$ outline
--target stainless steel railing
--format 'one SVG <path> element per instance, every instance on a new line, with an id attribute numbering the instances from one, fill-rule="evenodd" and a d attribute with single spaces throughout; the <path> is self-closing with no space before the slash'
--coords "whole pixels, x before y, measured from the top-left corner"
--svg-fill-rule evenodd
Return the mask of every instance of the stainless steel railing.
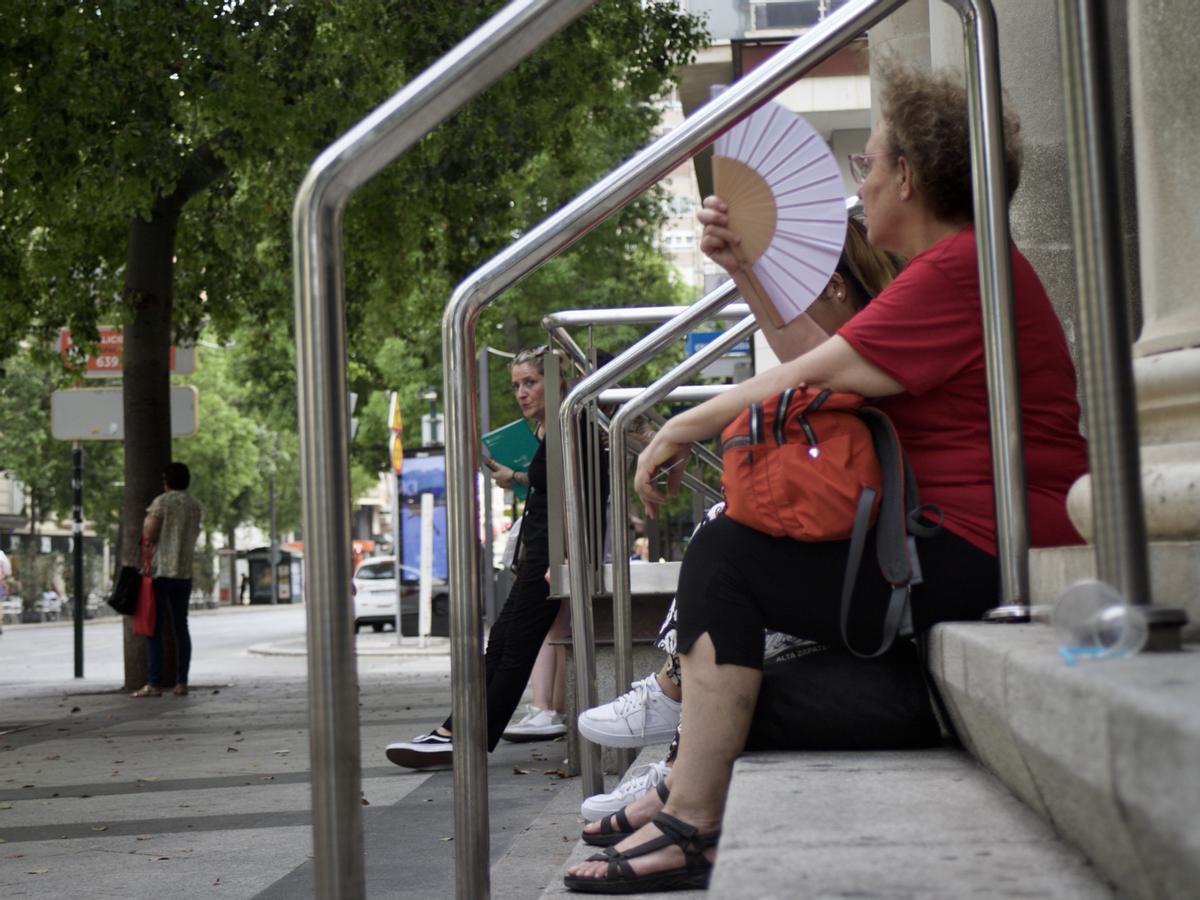
<path id="1" fill-rule="evenodd" d="M 310 543 L 309 666 L 316 892 L 325 898 L 363 895 L 356 683 L 343 587 L 349 582 L 349 498 L 343 266 L 340 241 L 342 213 L 352 191 L 590 5 L 586 0 L 530 0 L 513 4 L 321 155 L 300 187 L 293 216 L 297 304 L 297 363 L 304 523 Z M 906 0 L 854 0 L 757 69 L 678 128 L 638 154 L 465 280 L 455 291 L 443 316 L 453 668 L 458 896 L 479 898 L 488 896 L 487 809 L 478 559 L 474 550 L 478 424 L 474 415 L 474 328 L 481 310 L 504 290 L 576 240 L 802 74 L 903 5 Z M 1009 608 L 1025 604 L 1028 593 L 1027 525 L 1016 384 L 1008 234 L 1000 146 L 1000 102 L 995 21 L 989 0 L 948 0 L 964 23 L 986 351 L 989 377 L 1003 602 Z M 581 478 L 568 466 L 567 503 L 578 502 Z M 585 789 L 599 784 L 595 769 L 585 779 Z M 582 543 L 583 535 L 567 534 L 570 544 Z"/>
<path id="2" fill-rule="evenodd" d="M 902 5 L 905 0 L 856 0 L 792 44 L 530 232 L 468 278 L 455 290 L 442 319 L 447 425 L 448 499 L 452 621 L 478 635 L 478 605 L 471 586 L 477 584 L 477 557 L 471 546 L 478 517 L 472 477 L 477 468 L 477 427 L 472 406 L 475 325 L 483 308 L 503 291 L 568 246 L 815 65 Z M 977 192 L 979 246 L 989 380 L 997 397 L 991 406 L 997 474 L 997 490 L 1007 492 L 998 509 L 998 530 L 1004 533 L 1002 576 L 1006 607 L 1027 600 L 1028 566 L 1023 465 L 1019 438 L 1011 440 L 1017 406 L 1011 402 L 1016 383 L 1011 304 L 1011 278 L 1006 210 L 1001 155 L 1000 98 L 994 14 L 987 0 L 953 0 L 963 20 L 968 63 L 973 174 Z M 469 765 L 457 782 L 456 810 L 487 809 L 481 721 L 456 739 L 457 760 Z M 587 575 L 581 566 L 571 584 L 573 612 L 583 612 L 575 622 L 576 640 L 591 640 L 590 617 L 582 609 Z M 473 694 L 480 707 L 483 690 L 479 661 L 455 683 L 456 711 Z M 565 472 L 566 503 L 578 506 L 582 493 L 582 474 L 574 464 Z M 596 760 L 583 756 L 583 790 L 599 790 L 602 781 Z M 580 706 L 594 702 L 594 676 L 581 670 L 577 677 Z M 568 545 L 581 556 L 586 540 L 568 514 Z M 559 416 L 564 432 L 576 426 L 569 397 Z M 486 847 L 486 830 L 478 829 L 470 839 Z"/>
<path id="3" fill-rule="evenodd" d="M 586 10 L 593 0 L 520 0 L 511 4 L 324 151 L 312 165 L 297 194 L 293 212 L 298 400 L 304 526 L 307 548 L 309 710 L 313 808 L 314 891 L 321 898 L 364 897 L 358 692 L 347 587 L 350 583 L 350 513 L 344 277 L 341 237 L 343 211 L 351 194 L 433 128 Z M 487 832 L 487 803 L 457 807 L 459 896 L 475 899 L 488 893 L 487 837 L 480 841 L 469 836 Z M 456 629 L 458 697 L 466 697 L 465 685 L 479 681 L 481 629 L 478 614 Z M 482 701 L 456 703 L 457 722 L 477 725 L 476 749 L 482 746 Z M 484 769 L 481 749 L 455 772 L 470 785 Z"/>
<path id="4" fill-rule="evenodd" d="M 1101 5 L 1079 0 L 1058 0 L 1059 37 L 1063 71 L 1068 164 L 1078 288 L 1083 404 L 1088 425 L 1096 568 L 1099 579 L 1116 587 L 1127 602 L 1143 607 L 1151 628 L 1147 649 L 1178 650 L 1187 616 L 1179 609 L 1149 606 L 1152 602 L 1142 490 L 1134 384 L 1127 308 L 1121 303 L 1124 278 L 1117 191 L 1119 176 L 1113 150 L 1118 144 L 1110 105 L 1107 12 Z"/>
<path id="5" fill-rule="evenodd" d="M 612 520 L 612 592 L 615 683 L 618 691 L 633 681 L 632 656 L 632 593 L 628 520 L 628 500 L 625 458 L 628 428 L 636 418 L 665 397 L 675 388 L 757 330 L 755 319 L 751 315 L 727 330 L 704 348 L 682 362 L 622 406 L 612 418 L 609 435 L 611 478 L 610 496 Z M 575 647 L 575 653 L 594 653 L 594 646 Z M 594 670 L 594 663 L 585 667 Z"/>

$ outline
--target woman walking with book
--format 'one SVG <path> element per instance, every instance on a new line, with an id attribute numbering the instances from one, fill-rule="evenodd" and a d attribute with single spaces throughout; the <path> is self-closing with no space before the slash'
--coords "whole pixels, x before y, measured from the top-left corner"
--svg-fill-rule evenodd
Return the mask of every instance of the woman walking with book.
<path id="1" fill-rule="evenodd" d="M 492 473 L 502 485 L 527 485 L 529 490 L 521 528 L 515 582 L 496 622 L 492 625 L 485 654 L 485 669 L 488 751 L 495 749 L 522 697 L 542 645 L 560 613 L 561 601 L 550 597 L 548 580 L 550 516 L 548 506 L 545 438 L 545 410 L 544 357 L 550 350 L 544 346 L 520 351 L 514 358 L 511 370 L 513 391 L 523 416 L 534 424 L 539 445 L 526 473 L 497 464 Z M 453 722 L 449 716 L 440 726 L 409 741 L 393 743 L 386 748 L 387 759 L 398 765 L 418 769 L 441 768 L 451 765 Z"/>

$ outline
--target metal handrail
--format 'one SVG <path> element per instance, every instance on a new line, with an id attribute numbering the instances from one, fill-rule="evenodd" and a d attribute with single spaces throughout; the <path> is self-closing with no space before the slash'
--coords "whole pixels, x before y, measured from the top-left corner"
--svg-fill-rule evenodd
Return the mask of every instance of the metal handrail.
<path id="1" fill-rule="evenodd" d="M 848 5 L 756 69 L 677 128 L 646 148 L 459 284 L 442 318 L 446 405 L 449 531 L 453 622 L 478 624 L 478 603 L 472 603 L 478 565 L 472 549 L 478 506 L 472 488 L 478 452 L 470 386 L 474 371 L 474 327 L 483 308 L 497 296 L 637 196 L 732 125 L 787 87 L 793 80 L 901 6 L 906 0 L 859 0 Z M 947 0 L 962 16 L 968 59 L 970 138 L 974 150 L 972 170 L 982 227 L 977 228 L 984 314 L 989 384 L 1008 399 L 1016 382 L 1011 303 L 1011 276 L 1006 205 L 994 200 L 1004 196 L 997 49 L 994 15 L 988 0 Z M 1003 600 L 1023 601 L 1027 598 L 1028 559 L 1024 510 L 1024 475 L 1020 444 L 1011 442 L 1012 404 L 997 400 L 990 405 L 993 430 L 1011 439 L 994 441 L 1002 450 L 993 454 L 998 488 L 1017 495 L 998 505 L 998 530 L 1006 532 L 1002 552 L 1015 558 L 1002 564 Z M 572 609 L 584 612 L 575 623 L 576 641 L 592 639 L 584 596 L 586 574 L 580 565 L 578 579 L 572 574 Z M 459 782 L 477 806 L 486 806 L 486 772 L 479 764 Z M 575 465 L 567 467 L 565 482 L 568 513 L 580 503 L 583 476 Z M 455 681 L 456 703 L 470 694 L 483 695 L 478 663 L 470 680 Z M 599 766 L 584 753 L 584 791 L 600 788 Z M 580 704 L 594 700 L 594 678 L 579 670 Z M 567 514 L 569 545 L 582 556 L 585 537 Z M 482 762 L 482 724 L 464 737 Z M 559 412 L 564 428 L 575 428 L 570 401 Z"/>
<path id="2" fill-rule="evenodd" d="M 1089 431 L 1088 449 L 1093 501 L 1093 527 L 1097 576 L 1117 588 L 1128 603 L 1148 607 L 1152 602 L 1142 490 L 1134 382 L 1127 311 L 1121 303 L 1124 282 L 1122 238 L 1118 226 L 1117 165 L 1113 155 L 1116 128 L 1110 107 L 1108 41 L 1112 39 L 1103 6 L 1078 0 L 1058 0 L 1060 52 L 1062 59 L 1068 166 L 1079 299 L 1082 399 Z M 1143 610 L 1152 626 L 1147 649 L 1179 649 L 1180 630 L 1187 618 L 1181 609 L 1156 607 Z"/>
<path id="3" fill-rule="evenodd" d="M 602 392 L 609 392 L 607 402 L 618 402 L 623 392 L 630 400 L 641 391 L 635 388 L 615 389 L 611 386 L 640 367 L 648 360 L 738 296 L 734 282 L 727 281 L 690 306 L 678 311 L 672 319 L 650 332 L 618 355 L 600 370 L 583 379 L 568 395 L 559 408 L 559 430 L 563 447 L 579 447 L 578 413 L 587 403 L 596 402 Z M 594 644 L 594 626 L 587 582 L 588 566 L 571 564 L 569 570 L 573 646 L 576 671 L 576 699 L 578 708 L 585 709 L 596 704 L 594 654 L 590 651 Z M 563 469 L 565 516 L 567 527 L 567 556 L 572 560 L 584 560 L 586 540 L 580 517 L 582 506 L 582 472 L 576 455 L 566 457 L 574 462 Z M 579 764 L 585 796 L 603 791 L 599 746 L 581 739 Z"/>
<path id="4" fill-rule="evenodd" d="M 669 395 L 686 380 L 757 330 L 756 320 L 751 315 L 735 325 L 695 354 L 683 361 L 623 405 L 612 418 L 609 437 L 611 477 L 610 497 L 612 521 L 612 593 L 615 684 L 618 690 L 633 681 L 632 658 L 632 594 L 628 527 L 628 502 L 625 459 L 626 430 L 636 417 Z M 576 652 L 594 653 L 594 646 L 577 647 Z"/>
<path id="5" fill-rule="evenodd" d="M 446 118 L 585 11 L 594 0 L 518 0 L 505 7 L 458 46 L 361 121 L 315 160 L 297 193 L 293 213 L 298 401 L 303 519 L 307 545 L 309 715 L 313 809 L 314 893 L 322 898 L 364 897 L 358 692 L 353 636 L 346 604 L 350 578 L 350 504 L 344 278 L 341 238 L 343 213 L 351 194 Z M 460 840 L 458 847 L 459 896 L 476 898 L 487 895 L 488 869 L 485 841 Z M 484 834 L 487 828 L 487 806 L 479 810 L 456 809 L 456 829 L 470 814 L 481 815 Z M 478 646 L 459 646 L 457 657 L 478 657 Z"/>

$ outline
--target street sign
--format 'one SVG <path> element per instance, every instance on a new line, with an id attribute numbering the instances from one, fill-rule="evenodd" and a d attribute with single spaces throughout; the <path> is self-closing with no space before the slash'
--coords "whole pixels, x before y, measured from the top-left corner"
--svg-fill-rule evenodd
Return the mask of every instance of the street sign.
<path id="1" fill-rule="evenodd" d="M 98 329 L 100 336 L 100 351 L 98 356 L 86 356 L 84 378 L 122 378 L 123 330 L 118 327 L 103 326 Z M 171 345 L 169 361 L 171 374 L 191 374 L 195 369 L 195 352 L 192 346 L 177 346 Z M 65 361 L 74 362 L 81 352 L 71 339 L 70 330 L 63 327 L 60 331 L 58 349 Z"/>
<path id="2" fill-rule="evenodd" d="M 718 359 L 711 362 L 700 373 L 708 377 L 742 379 L 749 376 L 751 361 L 751 341 L 747 338 L 737 344 Z M 685 337 L 685 354 L 691 356 L 703 349 L 711 342 L 722 336 L 723 332 L 717 331 L 689 332 Z"/>
<path id="3" fill-rule="evenodd" d="M 124 439 L 124 420 L 121 389 L 76 388 L 52 392 L 51 401 L 51 425 L 53 438 L 64 440 L 106 440 L 119 441 Z M 172 437 L 186 437 L 195 434 L 198 429 L 198 394 L 194 386 L 172 386 L 170 390 L 170 408 Z"/>

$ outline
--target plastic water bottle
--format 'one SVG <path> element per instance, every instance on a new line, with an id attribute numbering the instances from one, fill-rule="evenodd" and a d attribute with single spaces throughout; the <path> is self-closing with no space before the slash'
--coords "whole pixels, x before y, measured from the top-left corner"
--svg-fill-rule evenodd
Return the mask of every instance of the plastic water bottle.
<path id="1" fill-rule="evenodd" d="M 1051 621 L 1059 641 L 1059 654 L 1067 664 L 1073 666 L 1082 661 L 1115 659 L 1138 653 L 1145 643 L 1149 626 L 1140 607 L 1129 605 L 1113 587 L 1100 581 L 1086 580 L 1071 585 L 1059 596 L 1052 612 Z"/>

